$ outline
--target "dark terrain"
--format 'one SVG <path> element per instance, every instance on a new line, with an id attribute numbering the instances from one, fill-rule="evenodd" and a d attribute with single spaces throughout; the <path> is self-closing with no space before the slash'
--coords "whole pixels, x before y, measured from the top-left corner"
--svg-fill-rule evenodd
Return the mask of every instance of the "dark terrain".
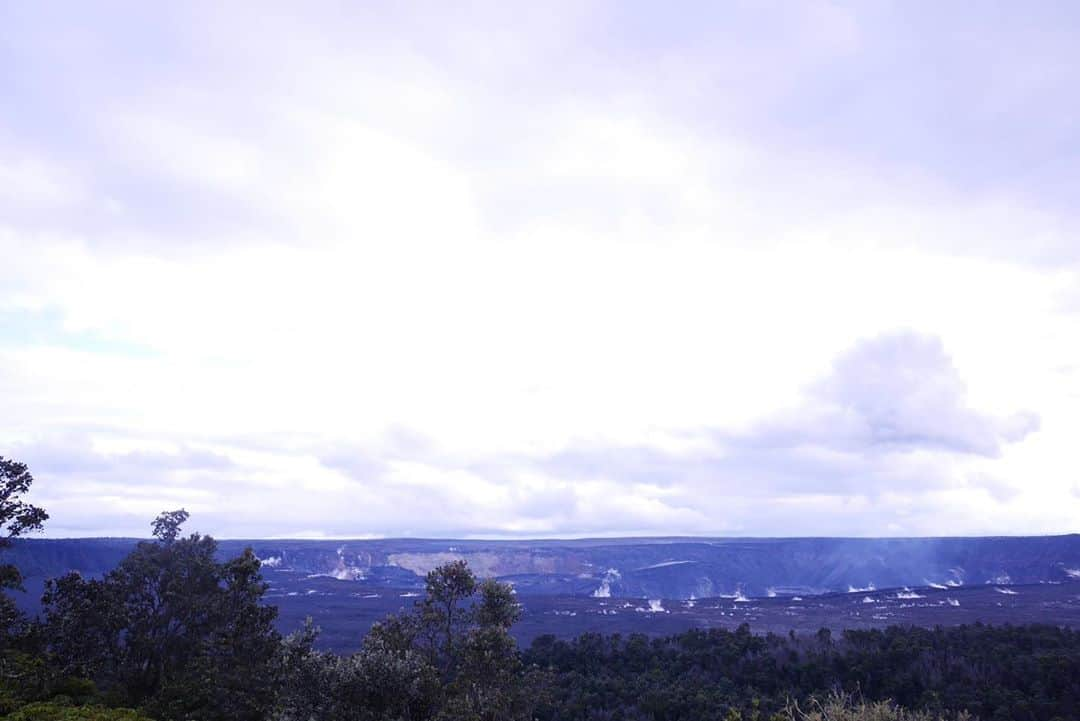
<path id="1" fill-rule="evenodd" d="M 669 635 L 693 628 L 735 628 L 746 622 L 757 633 L 813 633 L 825 626 L 837 630 L 855 628 L 883 628 L 891 625 L 948 626 L 980 622 L 996 624 L 1047 623 L 1080 628 L 1080 581 L 1016 586 L 974 586 L 945 590 L 923 587 L 881 590 L 870 593 L 834 593 L 812 596 L 737 599 L 716 597 L 694 600 L 619 598 L 518 594 L 523 606 L 523 617 L 512 629 L 521 644 L 545 633 L 568 639 L 584 633 Z M 310 615 L 322 630 L 321 646 L 338 652 L 355 651 L 364 631 L 383 616 L 414 604 L 417 594 L 415 590 L 380 587 L 325 578 L 283 579 L 284 574 L 270 574 L 276 586 L 268 593 L 268 602 L 278 604 L 282 630 L 297 628 Z"/>
<path id="2" fill-rule="evenodd" d="M 422 590 L 426 571 L 449 560 L 463 557 L 478 574 L 513 583 L 525 612 L 514 632 L 522 642 L 547 633 L 569 638 L 583 632 L 669 634 L 695 627 L 736 627 L 745 621 L 756 632 L 813 632 L 821 628 L 871 628 L 895 624 L 940 625 L 1042 622 L 1077 627 L 1080 622 L 1080 535 L 1050 537 L 902 539 L 616 539 L 557 541 L 366 540 L 362 541 L 221 541 L 220 555 L 231 557 L 250 545 L 263 562 L 263 573 L 270 586 L 265 599 L 280 608 L 279 628 L 290 632 L 311 615 L 322 629 L 321 645 L 339 651 L 355 650 L 364 631 L 386 614 L 412 605 Z M 28 578 L 20 604 L 34 612 L 45 580 L 71 570 L 97 576 L 112 568 L 137 542 L 132 539 L 21 540 L 8 553 Z"/>

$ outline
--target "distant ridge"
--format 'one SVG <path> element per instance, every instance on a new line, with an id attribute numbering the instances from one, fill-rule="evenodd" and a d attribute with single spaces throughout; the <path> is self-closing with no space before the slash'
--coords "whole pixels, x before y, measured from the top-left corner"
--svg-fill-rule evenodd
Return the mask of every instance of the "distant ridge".
<path id="1" fill-rule="evenodd" d="M 344 540 L 232 539 L 219 541 L 222 555 L 234 555 L 249 545 L 264 562 L 266 572 L 325 575 L 346 580 L 368 579 L 406 587 L 418 586 L 429 569 L 450 559 L 463 558 L 481 575 L 510 579 L 521 594 L 590 595 L 603 592 L 616 596 L 686 599 L 740 593 L 756 597 L 778 592 L 816 594 L 862 589 L 922 585 L 1023 584 L 1060 582 L 1080 577 L 1080 533 L 1050 536 L 921 537 L 860 538 L 856 537 L 652 537 L 494 540 L 409 538 Z M 28 578 L 44 579 L 73 570 L 88 575 L 100 575 L 116 565 L 140 539 L 122 538 L 22 539 L 7 553 Z"/>

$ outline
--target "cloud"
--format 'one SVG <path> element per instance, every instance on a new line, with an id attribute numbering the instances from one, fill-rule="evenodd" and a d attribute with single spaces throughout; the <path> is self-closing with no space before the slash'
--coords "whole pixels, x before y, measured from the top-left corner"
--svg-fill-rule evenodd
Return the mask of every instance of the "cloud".
<path id="1" fill-rule="evenodd" d="M 1066 314 L 1080 314 L 1080 272 L 1073 274 L 1073 278 L 1069 278 L 1069 282 L 1061 286 L 1056 295 L 1055 300 L 1057 309 Z"/>
<path id="2" fill-rule="evenodd" d="M 925 493 L 965 484 L 958 470 L 965 459 L 998 458 L 1007 445 L 1018 443 L 1039 428 L 1038 415 L 1020 412 L 1003 418 L 969 407 L 965 386 L 939 338 L 908 332 L 897 332 L 866 339 L 838 357 L 825 377 L 809 385 L 801 404 L 753 424 L 746 430 L 695 429 L 684 432 L 707 441 L 678 452 L 650 446 L 577 444 L 535 461 L 539 469 L 555 478 L 582 480 L 606 479 L 629 485 L 649 484 L 667 489 L 672 496 L 722 499 L 830 496 L 845 498 L 860 496 L 878 497 L 893 492 Z M 985 484 L 995 498 L 1002 498 L 1002 483 Z"/>
<path id="3" fill-rule="evenodd" d="M 1021 412 L 1001 419 L 969 408 L 964 383 L 939 338 L 907 332 L 880 336 L 860 343 L 836 361 L 830 375 L 812 387 L 806 404 L 789 417 L 767 421 L 748 436 L 751 443 L 769 448 L 792 448 L 808 444 L 842 452 L 869 453 L 924 450 L 988 456 L 999 456 L 1003 445 L 1019 441 L 1039 427 L 1038 415 Z"/>
<path id="4" fill-rule="evenodd" d="M 1070 491 L 1079 406 L 1061 369 L 1080 363 L 1073 288 L 1078 262 L 1075 164 L 1068 163 L 1077 85 L 1072 9 L 1044 7 L 985 14 L 807 3 L 721 7 L 692 2 L 678 13 L 606 3 L 553 2 L 527 10 L 482 2 L 466 14 L 443 8 L 220 6 L 68 8 L 8 4 L 0 9 L 0 62 L 21 72 L 0 79 L 0 146 L 0 390 L 0 441 L 31 456 L 57 529 L 92 529 L 85 507 L 100 505 L 100 532 L 139 532 L 162 506 L 197 503 L 207 529 L 220 534 L 545 534 L 814 531 L 871 532 L 876 525 L 940 532 L 985 523 L 1010 531 L 1067 530 L 1080 509 Z"/>
<path id="5" fill-rule="evenodd" d="M 969 462 L 990 463 L 1038 429 L 1038 416 L 1022 413 L 1001 417 L 971 407 L 965 384 L 939 338 L 904 330 L 864 339 L 837 357 L 826 375 L 808 384 L 799 404 L 735 431 L 713 428 L 671 429 L 661 443 L 630 445 L 579 441 L 539 455 L 456 453 L 405 430 L 385 436 L 381 446 L 336 449 L 320 456 L 323 464 L 363 484 L 369 494 L 394 498 L 407 486 L 422 507 L 438 508 L 440 532 L 462 531 L 500 535 L 534 535 L 634 533 L 791 533 L 796 529 L 815 534 L 815 522 L 861 534 L 927 532 L 927 509 L 961 492 L 984 491 L 989 503 L 1011 502 L 1020 490 L 990 472 L 969 472 Z"/>
<path id="6" fill-rule="evenodd" d="M 12 452 L 23 458 L 35 468 L 48 473 L 73 473 L 107 475 L 113 478 L 129 478 L 147 474 L 152 477 L 164 472 L 183 471 L 226 471 L 234 468 L 234 464 L 228 456 L 209 450 L 186 447 L 181 447 L 172 451 L 144 450 L 134 450 L 127 452 L 105 452 L 95 449 L 89 435 L 81 434 L 69 434 L 16 445 Z"/>
<path id="7" fill-rule="evenodd" d="M 223 483 L 235 484 L 236 465 L 227 455 L 213 450 L 168 444 L 127 451 L 96 448 L 92 433 L 74 432 L 11 445 L 3 450 L 3 454 L 26 462 L 36 477 L 31 499 L 48 510 L 51 517 L 48 529 L 52 536 L 99 534 L 146 536 L 149 531 L 149 522 L 161 511 L 182 506 L 199 513 L 215 508 L 215 487 Z"/>

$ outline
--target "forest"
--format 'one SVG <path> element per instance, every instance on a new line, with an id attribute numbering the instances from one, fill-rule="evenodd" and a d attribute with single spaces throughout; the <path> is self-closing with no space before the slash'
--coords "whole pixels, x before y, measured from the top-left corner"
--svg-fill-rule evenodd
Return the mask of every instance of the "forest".
<path id="1" fill-rule="evenodd" d="M 797 721 L 979 718 L 988 721 L 1061 721 L 1080 717 L 1080 633 L 1053 626 L 892 627 L 884 630 L 755 635 L 747 625 L 734 630 L 699 630 L 665 638 L 586 634 L 566 642 L 547 635 L 520 650 L 509 631 L 522 612 L 510 585 L 478 578 L 462 560 L 446 563 L 427 574 L 424 593 L 413 605 L 387 617 L 364 637 L 359 652 L 342 656 L 314 648 L 319 630 L 310 623 L 283 637 L 275 628 L 276 607 L 267 603 L 259 561 L 251 551 L 220 561 L 213 537 L 184 531 L 187 511 L 164 512 L 152 522 L 153 540 L 141 542 L 116 568 L 97 579 L 68 574 L 47 582 L 39 618 L 21 615 L 7 594 L 0 595 L 0 717 L 17 721 L 352 721 L 399 720 L 554 721 Z M 0 457 L 0 553 L 20 536 L 43 528 L 49 514 L 24 500 L 34 480 L 25 464 Z M 20 570 L 9 563 L 0 568 L 3 589 L 19 588 Z"/>

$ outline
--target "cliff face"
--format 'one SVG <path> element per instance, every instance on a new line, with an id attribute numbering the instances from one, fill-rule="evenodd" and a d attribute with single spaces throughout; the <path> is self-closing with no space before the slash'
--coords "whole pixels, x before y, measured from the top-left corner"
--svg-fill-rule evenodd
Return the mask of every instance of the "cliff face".
<path id="1" fill-rule="evenodd" d="M 685 599 L 741 594 L 748 596 L 811 594 L 859 589 L 911 586 L 955 587 L 988 584 L 1025 584 L 1062 581 L 1080 577 L 1080 535 L 1045 537 L 889 539 L 609 539 L 562 541 L 463 541 L 398 539 L 351 541 L 221 541 L 221 554 L 234 555 L 249 545 L 260 558 L 269 579 L 316 576 L 364 582 L 365 586 L 420 588 L 426 571 L 449 560 L 464 558 L 481 576 L 492 576 L 512 582 L 522 595 L 548 595 Z M 36 587 L 43 579 L 73 570 L 96 576 L 111 568 L 135 545 L 135 539 L 22 539 L 7 553 Z"/>

